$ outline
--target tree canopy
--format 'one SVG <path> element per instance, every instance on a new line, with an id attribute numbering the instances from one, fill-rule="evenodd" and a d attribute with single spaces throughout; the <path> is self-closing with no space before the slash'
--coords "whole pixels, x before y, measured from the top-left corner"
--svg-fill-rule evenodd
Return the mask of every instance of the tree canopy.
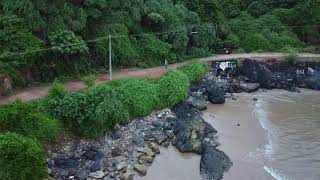
<path id="1" fill-rule="evenodd" d="M 289 46 L 293 48 L 302 49 L 308 45 L 317 45 L 320 41 L 319 25 L 320 19 L 320 0 L 284 0 L 280 1 L 272 0 L 136 0 L 24 0 L 18 1 L 2 0 L 0 4 L 0 74 L 5 74 L 12 77 L 16 86 L 23 86 L 35 81 L 47 82 L 61 76 L 76 76 L 108 66 L 108 37 L 110 33 L 113 37 L 112 43 L 114 66 L 121 67 L 145 67 L 159 65 L 166 59 L 170 62 L 178 62 L 189 57 L 210 55 L 225 47 L 248 52 L 253 51 L 281 51 Z"/>

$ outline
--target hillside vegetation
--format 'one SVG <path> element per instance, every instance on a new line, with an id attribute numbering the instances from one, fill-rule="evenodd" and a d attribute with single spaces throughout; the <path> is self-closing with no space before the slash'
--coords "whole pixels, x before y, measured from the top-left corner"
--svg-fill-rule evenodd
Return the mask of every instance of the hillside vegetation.
<path id="1" fill-rule="evenodd" d="M 95 85 L 83 92 L 69 92 L 65 91 L 62 85 L 55 80 L 47 96 L 39 101 L 23 103 L 19 101 L 0 107 L 0 179 L 15 180 L 40 180 L 47 176 L 45 160 L 44 148 L 51 144 L 62 141 L 62 134 L 71 134 L 77 137 L 95 139 L 102 137 L 117 124 L 127 123 L 135 118 L 147 116 L 152 112 L 167 107 L 173 107 L 182 101 L 187 97 L 190 83 L 197 78 L 198 80 L 204 76 L 208 70 L 206 64 L 199 62 L 193 62 L 182 67 L 182 70 L 169 71 L 158 80 L 140 79 L 130 79 L 116 80 L 101 84 Z M 186 70 L 194 69 L 194 72 L 186 71 Z"/>
<path id="2" fill-rule="evenodd" d="M 286 51 L 291 48 L 301 51 L 317 51 L 316 47 L 310 45 L 319 44 L 320 0 L 284 0 L 280 1 L 272 0 L 21 0 L 17 1 L 7 0 L 0 0 L 0 76 L 9 76 L 15 86 L 25 86 L 34 82 L 49 82 L 58 77 L 78 77 L 108 67 L 108 35 L 112 34 L 113 65 L 119 68 L 128 67 L 146 67 L 160 65 L 166 59 L 171 63 L 178 62 L 189 57 L 205 56 L 217 52 L 225 47 L 241 52 L 262 51 Z"/>

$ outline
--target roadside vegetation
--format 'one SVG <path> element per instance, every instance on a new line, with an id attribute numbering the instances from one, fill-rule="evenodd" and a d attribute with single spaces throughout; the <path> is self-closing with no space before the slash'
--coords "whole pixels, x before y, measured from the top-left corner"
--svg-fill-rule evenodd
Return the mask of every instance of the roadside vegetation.
<path id="1" fill-rule="evenodd" d="M 301 51 L 314 52 L 319 50 L 319 40 L 320 2 L 316 0 L 295 1 L 255 0 L 150 0 L 76 0 L 61 0 L 57 1 L 49 0 L 22 0 L 18 1 L 1 0 L 0 8 L 0 76 L 9 76 L 12 81 L 14 87 L 25 87 L 36 82 L 51 82 L 55 79 L 80 78 L 86 75 L 108 67 L 108 35 L 112 35 L 113 66 L 117 68 L 138 67 L 147 67 L 161 65 L 166 59 L 171 64 L 192 57 L 204 56 L 219 52 L 224 48 L 231 48 L 235 52 L 270 51 L 283 51 L 287 45 Z M 86 82 L 90 83 L 91 78 L 87 78 Z"/>
<path id="2" fill-rule="evenodd" d="M 179 70 L 170 71 L 159 79 L 155 80 L 145 79 L 127 79 L 111 81 L 106 83 L 95 85 L 83 92 L 67 92 L 59 82 L 55 81 L 46 97 L 38 101 L 26 103 L 19 101 L 0 107 L 0 179 L 40 180 L 46 176 L 45 154 L 43 149 L 47 144 L 59 141 L 58 135 L 64 132 L 82 138 L 98 138 L 102 136 L 116 125 L 128 122 L 134 118 L 147 116 L 153 111 L 168 107 L 175 106 L 187 97 L 190 83 L 196 80 L 200 80 L 208 71 L 207 64 L 200 62 L 194 62 L 184 66 Z"/>

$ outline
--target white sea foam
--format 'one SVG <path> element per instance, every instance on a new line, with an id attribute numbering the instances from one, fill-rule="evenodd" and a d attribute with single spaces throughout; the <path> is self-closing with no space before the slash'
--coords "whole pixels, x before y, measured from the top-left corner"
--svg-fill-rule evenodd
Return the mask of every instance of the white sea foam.
<path id="1" fill-rule="evenodd" d="M 290 180 L 289 178 L 283 175 L 276 169 L 267 167 L 268 166 L 265 166 L 263 167 L 265 171 L 269 173 L 271 176 L 277 180 Z"/>

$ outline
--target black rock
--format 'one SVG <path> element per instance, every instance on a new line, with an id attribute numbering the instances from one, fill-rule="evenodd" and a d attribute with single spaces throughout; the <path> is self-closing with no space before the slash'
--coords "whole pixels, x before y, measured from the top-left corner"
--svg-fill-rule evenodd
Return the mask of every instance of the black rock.
<path id="1" fill-rule="evenodd" d="M 166 134 L 162 133 L 158 133 L 154 135 L 154 137 L 156 141 L 156 143 L 160 145 L 165 142 L 168 138 L 168 136 Z"/>
<path id="2" fill-rule="evenodd" d="M 207 108 L 207 104 L 205 96 L 201 93 L 197 93 L 196 95 L 192 96 L 189 97 L 187 101 L 188 104 L 193 107 L 201 111 L 206 110 Z"/>
<path id="3" fill-rule="evenodd" d="M 73 159 L 59 158 L 55 158 L 54 161 L 55 166 L 62 169 L 75 169 L 79 166 L 79 162 L 77 160 Z"/>
<path id="4" fill-rule="evenodd" d="M 213 86 L 208 87 L 208 99 L 211 103 L 216 104 L 221 104 L 225 103 L 224 91 L 225 90 L 220 87 L 216 85 L 211 85 Z"/>
<path id="5" fill-rule="evenodd" d="M 310 73 L 308 74 L 305 79 L 305 83 L 308 88 L 316 90 L 320 90 L 320 71 L 316 71 L 312 73 Z"/>
<path id="6" fill-rule="evenodd" d="M 216 134 L 217 131 L 202 118 L 200 113 L 196 110 L 192 108 L 185 103 L 180 104 L 175 110 L 177 118 L 174 122 L 175 122 L 174 127 L 174 132 L 175 136 L 172 143 L 180 152 L 193 152 L 198 154 L 202 154 L 202 149 L 203 143 L 205 138 L 209 136 L 209 134 Z"/>
<path id="7" fill-rule="evenodd" d="M 161 125 L 161 122 L 157 121 L 152 121 L 152 123 L 151 124 L 155 127 L 161 127 L 162 123 Z"/>
<path id="8" fill-rule="evenodd" d="M 268 89 L 273 88 L 275 87 L 274 82 L 275 81 L 274 78 L 272 71 L 269 69 L 268 69 L 267 65 L 262 62 L 257 61 L 248 59 L 245 59 L 243 62 L 241 67 L 240 70 L 241 75 L 249 79 L 249 82 L 255 82 L 260 84 L 262 88 L 266 88 Z"/>
<path id="9" fill-rule="evenodd" d="M 101 164 L 96 162 L 90 167 L 90 172 L 95 172 L 100 170 L 101 168 Z"/>
<path id="10" fill-rule="evenodd" d="M 144 141 L 144 137 L 142 135 L 136 134 L 134 135 L 133 135 L 132 139 L 132 143 L 133 143 L 138 146 L 140 147 L 144 147 L 145 143 Z"/>
<path id="11" fill-rule="evenodd" d="M 206 146 L 204 149 L 200 164 L 200 172 L 204 179 L 213 180 L 219 180 L 223 178 L 223 173 L 229 170 L 229 169 L 232 165 L 232 162 L 231 162 L 229 157 L 223 152 L 217 149 L 213 146 Z"/>

